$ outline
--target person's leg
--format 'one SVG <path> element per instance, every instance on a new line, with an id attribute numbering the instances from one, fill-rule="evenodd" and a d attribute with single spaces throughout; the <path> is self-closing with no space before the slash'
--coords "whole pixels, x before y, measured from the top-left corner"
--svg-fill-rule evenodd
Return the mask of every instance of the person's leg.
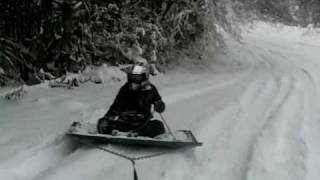
<path id="1" fill-rule="evenodd" d="M 164 126 L 162 122 L 158 120 L 153 120 L 149 121 L 139 132 L 139 135 L 142 136 L 152 137 L 152 138 L 156 136 L 164 133 L 165 131 L 165 130 Z"/>
<path id="2" fill-rule="evenodd" d="M 118 121 L 111 121 L 105 118 L 102 118 L 98 120 L 97 127 L 98 133 L 105 134 L 111 134 L 113 130 L 116 130 L 124 132 L 130 131 L 132 128 L 123 123 L 122 123 Z"/>

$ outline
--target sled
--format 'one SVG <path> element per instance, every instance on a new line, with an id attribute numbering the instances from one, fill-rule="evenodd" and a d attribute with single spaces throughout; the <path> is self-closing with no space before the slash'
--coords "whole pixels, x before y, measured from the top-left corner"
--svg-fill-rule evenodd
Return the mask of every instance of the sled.
<path id="1" fill-rule="evenodd" d="M 174 148 L 195 147 L 203 145 L 198 141 L 190 130 L 180 130 L 176 131 L 171 134 L 167 133 L 160 135 L 154 138 L 140 136 L 134 137 L 129 137 L 124 133 L 118 135 L 101 134 L 97 133 L 96 127 L 96 123 L 86 123 L 74 122 L 67 133 L 70 136 L 74 138 L 80 138 L 84 140 L 87 140 L 91 142 L 99 143 L 103 143 L 118 144 L 127 146 L 148 147 L 153 147 Z"/>

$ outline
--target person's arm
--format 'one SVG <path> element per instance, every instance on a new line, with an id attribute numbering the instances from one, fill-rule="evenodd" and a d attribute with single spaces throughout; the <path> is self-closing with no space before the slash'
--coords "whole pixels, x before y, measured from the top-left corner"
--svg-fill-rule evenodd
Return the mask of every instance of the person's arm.
<path id="1" fill-rule="evenodd" d="M 153 84 L 153 92 L 154 96 L 153 100 L 154 110 L 159 113 L 163 113 L 165 110 L 165 106 L 166 108 L 165 104 L 162 99 L 156 87 Z"/>
<path id="2" fill-rule="evenodd" d="M 118 115 L 119 115 L 119 111 L 120 113 L 125 103 L 124 101 L 125 99 L 125 88 L 126 90 L 125 86 L 127 86 L 125 85 L 123 86 L 122 86 L 117 95 L 113 103 L 110 107 L 106 114 L 105 113 L 105 117 L 114 117 Z"/>

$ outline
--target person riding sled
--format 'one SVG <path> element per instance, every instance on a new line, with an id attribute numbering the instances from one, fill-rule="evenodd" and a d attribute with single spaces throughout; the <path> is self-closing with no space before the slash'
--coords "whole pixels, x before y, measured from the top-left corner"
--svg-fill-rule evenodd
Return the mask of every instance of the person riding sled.
<path id="1" fill-rule="evenodd" d="M 165 128 L 162 122 L 158 120 L 153 119 L 152 106 L 153 110 L 159 113 L 163 113 L 165 109 L 165 104 L 162 99 L 156 87 L 149 81 L 149 77 L 148 68 L 144 66 L 140 65 L 134 65 L 130 67 L 127 73 L 127 81 L 120 89 L 113 103 L 110 107 L 106 114 L 98 120 L 97 127 L 98 133 L 105 134 L 115 134 L 118 132 L 127 132 L 133 136 L 143 136 L 152 137 L 152 138 L 165 132 Z"/>

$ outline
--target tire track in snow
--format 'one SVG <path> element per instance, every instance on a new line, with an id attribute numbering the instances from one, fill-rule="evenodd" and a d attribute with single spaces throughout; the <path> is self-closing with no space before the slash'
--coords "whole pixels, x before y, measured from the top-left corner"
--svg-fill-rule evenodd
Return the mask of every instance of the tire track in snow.
<path id="1" fill-rule="evenodd" d="M 203 174 L 199 177 L 194 177 L 194 179 L 238 179 L 245 173 L 246 159 L 246 154 L 252 138 L 259 132 L 257 126 L 263 122 L 263 110 L 269 106 L 274 96 L 276 95 L 277 91 L 276 83 L 268 76 L 263 77 L 259 76 L 248 88 L 244 95 L 241 98 L 239 103 L 236 103 L 228 107 L 219 114 L 211 119 L 206 122 L 208 122 L 207 126 L 202 126 L 206 129 L 201 129 L 196 133 L 199 134 L 199 138 L 205 142 L 205 146 L 200 149 L 196 152 L 197 156 L 195 161 L 199 167 L 194 170 L 202 173 L 195 173 L 196 175 Z M 258 113 L 252 114 L 248 112 L 249 108 L 255 109 Z M 252 125 L 248 125 L 251 121 Z M 257 130 L 252 129 L 257 127 Z M 257 84 L 261 84 L 258 87 Z"/>
<path id="2" fill-rule="evenodd" d="M 291 52 L 288 52 L 284 49 L 279 52 L 277 48 L 276 51 L 270 51 L 272 54 L 262 57 L 265 61 L 274 62 L 275 64 L 273 71 L 278 78 L 280 74 L 285 74 L 293 79 L 292 90 L 285 93 L 281 93 L 278 95 L 282 96 L 282 102 L 277 101 L 276 100 L 272 106 L 276 107 L 269 114 L 270 116 L 266 122 L 260 135 L 253 144 L 251 156 L 249 160 L 249 165 L 247 171 L 247 175 L 243 179 L 255 180 L 268 179 L 304 179 L 306 175 L 306 171 L 305 169 L 307 158 L 307 149 L 304 141 L 300 135 L 303 123 L 309 110 L 306 104 L 306 98 L 310 91 L 305 83 L 305 75 L 307 78 L 307 82 L 310 82 L 312 91 L 314 91 L 314 86 L 315 84 L 311 75 L 308 70 L 300 69 L 301 63 L 297 64 L 287 61 L 295 59 L 294 57 L 290 58 Z M 272 149 L 275 144 L 282 146 L 282 150 L 279 151 Z M 262 160 L 258 161 L 260 155 L 265 154 L 270 154 Z M 278 159 L 271 156 L 272 155 L 278 155 L 282 153 L 284 156 Z M 269 46 L 263 45 L 264 49 Z M 270 164 L 278 167 L 276 168 L 271 166 Z M 273 49 L 273 43 L 270 49 Z M 306 58 L 304 55 L 302 59 Z M 275 134 L 276 131 L 279 134 Z M 262 171 L 257 171 L 258 169 Z"/>
<path id="3" fill-rule="evenodd" d="M 281 94 L 287 94 L 290 90 L 291 79 L 285 77 L 278 80 L 270 80 L 269 88 L 264 89 L 264 96 L 254 96 L 254 93 L 248 91 L 249 94 L 253 94 L 253 99 L 243 96 L 241 101 L 244 105 L 240 105 L 241 113 L 239 115 L 234 128 L 233 135 L 229 141 L 232 142 L 239 142 L 239 143 L 231 145 L 229 150 L 233 157 L 228 155 L 226 167 L 231 166 L 231 173 L 227 175 L 228 179 L 246 179 L 245 176 L 252 151 L 252 148 L 257 136 L 261 131 L 265 123 L 269 120 L 266 118 L 273 107 L 274 103 L 278 99 Z"/>
<path id="4" fill-rule="evenodd" d="M 320 130 L 319 121 L 319 98 L 317 82 L 318 78 L 316 72 L 312 71 L 315 68 L 310 68 L 306 69 L 302 69 L 301 72 L 302 76 L 304 75 L 304 79 L 301 77 L 301 82 L 304 83 L 305 99 L 305 118 L 301 132 L 302 136 L 307 148 L 308 152 L 307 157 L 308 161 L 306 163 L 307 174 L 305 179 L 315 180 L 319 178 L 319 173 L 318 168 L 320 164 L 320 157 L 318 152 L 320 152 L 320 144 L 318 140 Z"/>
<path id="5" fill-rule="evenodd" d="M 207 129 L 202 129 L 201 132 L 206 132 L 206 134 L 202 134 L 201 138 L 205 141 L 207 151 L 202 149 L 196 154 L 202 154 L 201 157 L 197 157 L 197 161 L 200 169 L 194 170 L 202 172 L 194 174 L 201 174 L 201 179 L 225 179 L 229 180 L 240 179 L 248 179 L 248 175 L 252 168 L 252 157 L 256 150 L 257 142 L 261 142 L 261 138 L 258 138 L 260 133 L 265 131 L 273 121 L 280 122 L 282 117 L 278 117 L 279 111 L 286 115 L 287 111 L 303 108 L 298 105 L 303 100 L 300 89 L 297 96 L 295 88 L 297 81 L 290 75 L 283 74 L 280 76 L 266 80 L 264 84 L 257 88 L 257 83 L 263 79 L 258 78 L 257 82 L 253 82 L 241 99 L 239 104 L 228 107 L 213 119 L 222 119 L 224 126 L 218 127 L 227 131 L 221 132 L 216 129 L 218 133 L 213 135 L 212 124 L 208 124 Z M 305 159 L 304 155 L 305 151 L 303 143 L 299 137 L 299 128 L 301 128 L 301 118 L 297 118 L 292 122 L 289 121 L 290 128 L 286 132 L 291 139 L 289 139 L 290 145 L 289 149 L 298 145 L 296 151 L 289 152 L 291 157 L 295 160 L 292 167 L 298 169 L 302 166 L 302 171 L 296 171 L 300 177 L 304 177 L 305 173 L 303 170 Z M 297 107 L 292 109 L 290 105 L 292 101 L 297 103 Z M 291 117 L 301 115 L 301 111 L 299 111 Z M 282 122 L 283 127 L 289 122 Z M 282 110 L 284 106 L 289 107 L 285 110 Z M 294 159 L 297 154 L 302 156 L 296 156 L 299 158 Z M 290 159 L 286 163 L 291 163 Z M 298 163 L 297 167 L 294 163 Z M 214 136 L 214 141 L 211 140 Z M 213 154 L 211 149 L 214 149 Z M 195 177 L 192 179 L 199 179 Z M 251 180 L 255 178 L 250 177 Z"/>
<path id="6" fill-rule="evenodd" d="M 267 122 L 262 132 L 253 147 L 251 157 L 250 165 L 249 165 L 246 179 L 251 180 L 267 180 L 271 179 L 278 180 L 282 180 L 286 179 L 291 180 L 300 180 L 305 179 L 306 172 L 305 168 L 306 158 L 306 149 L 304 141 L 301 139 L 300 135 L 303 119 L 304 121 L 304 92 L 300 89 L 301 84 L 298 79 L 295 79 L 292 89 L 292 90 L 283 95 L 285 95 L 279 103 L 275 102 L 274 106 L 276 107 L 274 112 L 271 112 Z"/>
<path id="7" fill-rule="evenodd" d="M 216 166 L 208 170 L 205 166 L 200 166 L 212 173 L 203 172 L 205 179 L 215 178 L 222 179 L 244 179 L 246 178 L 246 173 L 251 154 L 252 148 L 256 139 L 267 120 L 268 115 L 276 101 L 282 101 L 276 99 L 284 99 L 285 95 L 289 94 L 293 80 L 290 76 L 281 77 L 282 73 L 276 71 L 277 66 L 267 59 L 266 59 L 258 54 L 256 59 L 260 60 L 254 64 L 254 71 L 251 72 L 251 76 L 255 77 L 256 81 L 251 84 L 248 89 L 239 101 L 239 104 L 234 104 L 227 108 L 213 119 L 222 119 L 224 126 L 219 128 L 227 131 L 222 133 L 218 128 L 216 131 L 222 134 L 211 134 L 213 130 L 209 128 L 219 124 L 209 123 L 206 130 L 202 130 L 201 132 L 207 132 L 207 138 L 201 137 L 201 138 L 209 141 L 214 135 L 215 141 L 212 146 L 212 149 L 217 149 L 212 157 L 208 154 L 204 153 L 204 157 L 200 158 L 208 166 L 212 165 Z M 221 162 L 217 166 L 215 161 Z M 276 72 L 277 76 L 270 75 Z M 236 142 L 236 144 L 229 144 L 232 143 Z M 204 159 L 207 157 L 209 160 Z"/>

